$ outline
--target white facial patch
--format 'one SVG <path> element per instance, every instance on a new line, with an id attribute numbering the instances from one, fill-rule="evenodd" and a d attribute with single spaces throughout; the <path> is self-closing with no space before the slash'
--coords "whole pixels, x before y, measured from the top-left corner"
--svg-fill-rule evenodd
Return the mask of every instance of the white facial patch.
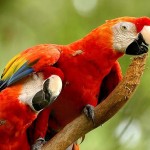
<path id="1" fill-rule="evenodd" d="M 32 100 L 34 96 L 38 91 L 42 90 L 43 86 L 43 84 L 44 80 L 42 75 L 41 73 L 37 74 L 39 75 L 33 74 L 30 76 L 28 78 L 24 84 L 23 85 L 22 90 L 19 97 L 19 100 L 24 103 L 29 105 L 32 109 L 34 109 L 32 105 Z"/>
<path id="2" fill-rule="evenodd" d="M 147 44 L 150 44 L 150 26 L 144 26 L 142 30 L 141 29 L 141 33 L 144 39 Z"/>
<path id="3" fill-rule="evenodd" d="M 137 36 L 136 27 L 133 23 L 129 22 L 120 22 L 116 24 L 112 27 L 113 37 L 113 48 L 116 50 L 121 52 L 125 52 L 125 51 L 128 46 L 128 45 L 132 43 L 136 37 Z"/>

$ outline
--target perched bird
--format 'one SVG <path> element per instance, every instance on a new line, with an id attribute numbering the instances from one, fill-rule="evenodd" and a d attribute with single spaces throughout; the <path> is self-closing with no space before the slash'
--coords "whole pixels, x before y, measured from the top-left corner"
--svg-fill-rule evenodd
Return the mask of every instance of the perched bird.
<path id="1" fill-rule="evenodd" d="M 108 96 L 122 78 L 121 69 L 117 60 L 125 54 L 132 55 L 139 55 L 148 52 L 148 44 L 150 44 L 150 18 L 146 17 L 137 18 L 131 17 L 122 17 L 116 19 L 105 21 L 107 22 L 95 29 L 83 38 L 67 45 L 43 44 L 30 48 L 22 52 L 11 60 L 6 67 L 2 75 L 0 89 L 2 90 L 16 83 L 21 79 L 30 76 L 31 73 L 39 72 L 48 66 L 53 69 L 53 74 L 59 76 L 62 81 L 62 90 L 56 101 L 39 113 L 37 118 L 28 129 L 28 133 L 29 143 L 32 145 L 37 139 L 42 137 L 48 140 L 61 130 L 64 126 L 82 113 L 82 110 L 94 123 L 94 107 Z M 45 74 L 49 73 L 45 70 Z"/>
<path id="2" fill-rule="evenodd" d="M 36 118 L 39 112 L 53 102 L 59 94 L 61 90 L 62 86 L 62 82 L 60 77 L 56 75 L 53 75 L 52 69 L 49 67 L 45 68 L 43 68 L 43 70 L 39 72 L 33 73 L 21 80 L 8 87 L 7 87 L 0 92 L 0 150 L 30 150 L 30 147 L 27 136 L 27 129 Z"/>

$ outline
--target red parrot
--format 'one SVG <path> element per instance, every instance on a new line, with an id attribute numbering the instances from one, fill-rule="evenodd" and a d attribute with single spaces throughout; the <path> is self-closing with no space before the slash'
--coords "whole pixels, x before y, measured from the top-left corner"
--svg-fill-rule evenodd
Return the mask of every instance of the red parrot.
<path id="1" fill-rule="evenodd" d="M 28 142 L 27 133 L 27 129 L 35 119 L 40 111 L 53 102 L 59 94 L 61 90 L 62 86 L 62 80 L 59 76 L 55 75 L 55 69 L 49 66 L 43 68 L 40 72 L 32 73 L 28 76 L 20 80 L 13 84 L 11 84 L 11 81 L 15 80 L 16 77 L 21 75 L 26 74 L 26 72 L 30 67 L 28 68 L 24 63 L 24 68 L 23 66 L 19 72 L 19 70 L 12 76 L 11 77 L 6 79 L 5 82 L 1 81 L 1 84 L 3 88 L 0 93 L 0 150 L 30 150 L 30 146 Z M 14 70 L 13 66 L 10 66 L 10 70 Z M 49 58 L 53 61 L 54 58 Z M 26 71 L 24 70 L 26 67 Z M 4 86 L 7 85 L 8 87 Z"/>
<path id="2" fill-rule="evenodd" d="M 134 55 L 139 55 L 148 52 L 148 44 L 150 44 L 150 18 L 146 17 L 137 18 L 133 17 L 123 17 L 107 21 L 102 25 L 95 29 L 83 38 L 70 44 L 66 45 L 46 44 L 42 44 L 31 48 L 24 51 L 15 57 L 6 67 L 2 75 L 1 82 L 1 89 L 11 86 L 16 82 L 34 72 L 39 72 L 48 66 L 53 69 L 53 74 L 59 76 L 62 80 L 63 85 L 62 90 L 56 101 L 42 111 L 40 113 L 30 127 L 28 133 L 29 143 L 32 144 L 40 137 L 49 139 L 62 129 L 65 125 L 81 114 L 82 110 L 94 123 L 94 107 L 104 99 L 105 99 L 116 86 L 122 77 L 120 66 L 117 60 L 125 54 Z M 46 68 L 44 74 L 47 74 Z M 24 64 L 26 67 L 24 70 Z"/>

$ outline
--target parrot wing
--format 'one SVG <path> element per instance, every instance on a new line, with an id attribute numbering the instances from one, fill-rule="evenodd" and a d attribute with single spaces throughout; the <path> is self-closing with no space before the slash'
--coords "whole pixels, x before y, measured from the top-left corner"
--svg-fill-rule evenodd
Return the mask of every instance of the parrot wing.
<path id="1" fill-rule="evenodd" d="M 52 45 L 48 44 L 42 44 L 28 49 L 17 55 L 12 59 L 9 61 L 4 70 L 1 76 L 0 85 L 0 91 L 18 81 L 27 76 L 33 72 L 39 72 L 42 67 L 49 66 L 55 64 L 58 60 L 60 56 L 60 52 L 57 48 Z"/>
<path id="2" fill-rule="evenodd" d="M 118 61 L 116 61 L 108 75 L 104 78 L 100 89 L 100 93 L 98 101 L 99 103 L 107 97 L 115 88 L 122 79 L 122 73 L 120 65 Z"/>

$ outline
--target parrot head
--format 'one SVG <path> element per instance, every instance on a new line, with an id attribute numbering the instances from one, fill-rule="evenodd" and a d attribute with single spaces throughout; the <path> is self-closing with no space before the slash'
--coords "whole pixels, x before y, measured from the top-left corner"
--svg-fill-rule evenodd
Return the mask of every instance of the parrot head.
<path id="1" fill-rule="evenodd" d="M 46 76 L 48 76 L 45 80 L 45 74 L 44 69 L 43 72 L 33 73 L 24 80 L 21 82 L 24 82 L 20 85 L 22 85 L 22 87 L 18 97 L 20 101 L 24 104 L 30 105 L 29 106 L 30 108 L 35 111 L 38 112 L 45 108 L 55 101 L 55 100 L 60 93 L 62 88 L 62 82 L 61 78 L 57 75 L 56 74 L 52 74 L 49 72 Z M 50 71 L 51 70 L 47 68 L 49 67 L 44 67 L 46 68 Z M 20 84 L 19 82 L 18 84 Z M 14 86 L 15 88 L 15 85 Z"/>
<path id="2" fill-rule="evenodd" d="M 148 46 L 150 43 L 150 18 L 146 17 L 134 18 L 136 17 L 122 17 L 118 18 L 106 21 L 106 23 L 97 28 L 94 32 L 98 35 L 98 38 L 101 43 L 99 44 L 106 46 L 106 48 L 110 47 L 114 50 L 112 51 L 118 52 L 123 54 L 134 55 L 138 55 L 149 52 L 148 51 Z"/>
<path id="3" fill-rule="evenodd" d="M 113 36 L 113 40 L 112 38 L 113 44 L 113 48 L 117 51 L 122 52 L 129 55 L 138 55 L 149 52 L 148 51 L 148 46 L 150 43 L 150 18 L 146 17 L 135 18 L 133 17 L 121 17 L 123 18 L 119 18 L 109 21 L 107 21 L 108 24 L 112 24 L 111 28 Z"/>

